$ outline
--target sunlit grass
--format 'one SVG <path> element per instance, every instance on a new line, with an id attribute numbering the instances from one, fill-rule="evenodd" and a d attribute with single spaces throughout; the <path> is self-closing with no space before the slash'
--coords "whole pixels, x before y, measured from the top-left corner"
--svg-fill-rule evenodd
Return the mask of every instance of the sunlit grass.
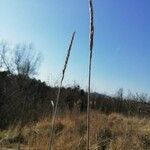
<path id="1" fill-rule="evenodd" d="M 120 150 L 125 150 L 129 149 L 134 150 L 145 150 L 150 148 L 150 120 L 145 118 L 141 119 L 134 117 L 126 117 L 122 115 L 118 114 L 109 114 L 111 115 L 100 114 L 97 112 L 91 112 L 91 127 L 90 138 L 91 142 L 90 147 L 91 150 L 97 149 Z M 77 149 L 82 150 L 86 149 L 86 140 L 87 136 L 86 131 L 87 126 L 86 125 L 86 114 L 74 115 L 76 114 L 67 114 L 56 119 L 55 127 L 54 128 L 55 140 L 52 147 L 56 150 L 72 150 Z M 22 133 L 18 134 L 18 130 L 19 126 L 15 128 L 11 128 L 7 130 L 0 132 L 1 140 L 3 144 L 3 148 L 10 145 L 15 147 L 18 142 L 20 142 L 22 147 L 26 148 L 31 148 L 35 149 L 37 148 L 41 150 L 47 150 L 50 133 L 49 132 L 49 124 L 50 118 L 46 118 L 36 123 L 29 124 L 22 128 L 21 132 Z"/>

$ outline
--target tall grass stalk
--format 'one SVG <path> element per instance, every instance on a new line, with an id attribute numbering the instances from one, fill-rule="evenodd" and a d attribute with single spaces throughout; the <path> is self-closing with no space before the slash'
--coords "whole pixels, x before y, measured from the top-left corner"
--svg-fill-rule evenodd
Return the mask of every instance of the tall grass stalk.
<path id="1" fill-rule="evenodd" d="M 87 150 L 91 149 L 90 148 L 90 94 L 91 90 L 90 92 L 91 84 L 91 74 L 92 64 L 91 66 L 92 62 L 93 48 L 94 32 L 94 21 L 93 6 L 93 1 L 91 0 L 89 0 L 89 9 L 90 21 L 90 25 L 89 40 L 89 65 L 88 80 L 88 92 L 87 107 Z"/>
<path id="2" fill-rule="evenodd" d="M 52 124 L 51 133 L 50 140 L 48 146 L 48 150 L 51 150 L 52 149 L 52 145 L 54 138 L 54 128 L 57 112 L 58 106 L 60 95 L 62 85 L 65 75 L 65 73 L 67 66 L 70 55 L 71 50 L 75 35 L 75 31 L 72 35 L 72 38 L 68 49 L 66 58 L 63 70 L 62 71 L 62 78 L 61 76 L 60 84 L 58 90 L 56 101 L 55 105 L 54 112 L 52 119 Z"/>

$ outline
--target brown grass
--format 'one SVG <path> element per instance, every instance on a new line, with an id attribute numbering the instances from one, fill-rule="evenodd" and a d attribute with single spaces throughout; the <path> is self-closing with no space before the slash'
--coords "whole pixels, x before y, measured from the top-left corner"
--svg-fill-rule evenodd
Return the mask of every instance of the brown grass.
<path id="1" fill-rule="evenodd" d="M 90 134 L 91 138 L 90 150 L 146 150 L 150 149 L 150 120 L 145 118 L 141 119 L 134 117 L 124 117 L 123 115 L 115 114 L 106 115 L 104 114 L 100 114 L 97 112 L 91 112 L 91 130 Z M 54 128 L 55 140 L 53 144 L 53 150 L 86 150 L 86 140 L 87 136 L 86 131 L 87 127 L 86 122 L 86 114 L 81 114 L 77 116 L 74 114 L 70 115 L 65 115 L 57 118 L 55 124 Z M 1 132 L 1 143 L 3 143 L 3 147 L 7 145 L 8 146 L 15 147 L 18 142 L 22 143 L 21 147 L 25 149 L 43 150 L 47 150 L 48 146 L 49 136 L 49 123 L 51 119 L 45 117 L 45 119 L 38 122 L 38 123 L 27 125 L 22 129 L 20 134 L 18 134 L 18 130 L 19 126 L 5 131 Z M 3 132 L 3 137 L 2 135 Z"/>

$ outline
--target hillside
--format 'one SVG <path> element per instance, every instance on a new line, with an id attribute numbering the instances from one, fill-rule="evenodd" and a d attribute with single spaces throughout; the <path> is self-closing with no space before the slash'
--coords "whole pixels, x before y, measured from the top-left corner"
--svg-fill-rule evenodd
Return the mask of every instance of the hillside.
<path id="1" fill-rule="evenodd" d="M 37 149 L 42 150 L 47 149 L 51 128 L 51 118 L 53 111 L 52 101 L 55 103 L 56 96 L 58 91 L 58 87 L 51 87 L 47 85 L 39 80 L 34 79 L 21 75 L 15 75 L 5 71 L 0 73 L 0 137 L 1 149 L 7 150 L 7 146 L 14 149 L 21 147 L 21 149 Z M 91 108 L 92 112 L 91 117 L 91 150 L 97 149 L 104 150 L 108 149 L 111 150 L 124 150 L 128 149 L 143 150 L 150 148 L 150 119 L 149 121 L 150 113 L 150 103 L 136 99 L 126 99 L 120 96 L 113 97 L 97 93 L 91 93 Z M 61 92 L 59 106 L 59 110 L 57 116 L 56 123 L 54 127 L 55 134 L 54 149 L 59 150 L 66 150 L 75 149 L 84 150 L 86 146 L 85 140 L 86 138 L 86 115 L 87 97 L 87 93 L 77 85 L 70 87 L 62 87 Z"/>
<path id="2" fill-rule="evenodd" d="M 18 124 L 18 122 L 21 122 L 22 126 L 30 122 L 37 121 L 42 118 L 51 115 L 53 111 L 51 101 L 55 102 L 56 96 L 58 91 L 58 87 L 52 87 L 48 86 L 43 82 L 39 81 L 41 80 L 32 79 L 28 77 L 20 75 L 14 75 L 7 72 L 0 72 L 0 119 L 0 128 L 6 128 L 13 124 Z M 91 96 L 91 109 L 108 114 L 111 113 L 121 113 L 127 115 L 135 116 L 135 115 L 143 117 L 143 116 L 148 117 L 150 116 L 150 103 L 148 103 L 141 101 L 129 99 L 124 99 L 121 97 L 112 97 L 100 94 L 93 93 Z M 60 101 L 59 106 L 60 114 L 66 111 L 72 112 L 73 110 L 78 108 L 79 112 L 85 112 L 87 103 L 87 93 L 83 90 L 77 85 L 73 85 L 75 86 L 64 88 L 66 87 L 62 87 L 61 90 Z"/>

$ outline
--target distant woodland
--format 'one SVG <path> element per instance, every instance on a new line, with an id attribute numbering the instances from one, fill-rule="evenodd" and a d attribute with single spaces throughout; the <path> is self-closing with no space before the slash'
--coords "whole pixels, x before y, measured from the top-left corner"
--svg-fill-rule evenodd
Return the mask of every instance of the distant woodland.
<path id="1" fill-rule="evenodd" d="M 0 128 L 5 128 L 13 124 L 16 125 L 19 121 L 22 126 L 27 123 L 33 121 L 37 121 L 43 117 L 51 116 L 53 112 L 53 102 L 55 106 L 56 95 L 58 91 L 58 86 L 54 87 L 48 86 L 45 82 L 35 79 L 34 76 L 38 71 L 38 67 L 40 63 L 40 58 L 38 54 L 32 53 L 33 49 L 32 45 L 23 45 L 19 44 L 12 48 L 11 49 L 7 43 L 2 42 L 0 45 L 0 100 Z M 135 94 L 130 93 L 126 99 L 123 95 L 123 89 L 119 89 L 115 96 L 113 97 L 97 93 L 91 93 L 91 109 L 108 114 L 113 113 L 111 112 L 121 113 L 125 115 L 136 115 L 142 117 L 150 117 L 150 102 L 146 94 Z M 73 112 L 77 112 L 81 113 L 86 111 L 87 103 L 87 92 L 81 89 L 79 85 L 74 85 L 71 87 L 62 87 L 61 90 L 59 106 L 59 115 L 67 112 L 71 113 Z"/>

